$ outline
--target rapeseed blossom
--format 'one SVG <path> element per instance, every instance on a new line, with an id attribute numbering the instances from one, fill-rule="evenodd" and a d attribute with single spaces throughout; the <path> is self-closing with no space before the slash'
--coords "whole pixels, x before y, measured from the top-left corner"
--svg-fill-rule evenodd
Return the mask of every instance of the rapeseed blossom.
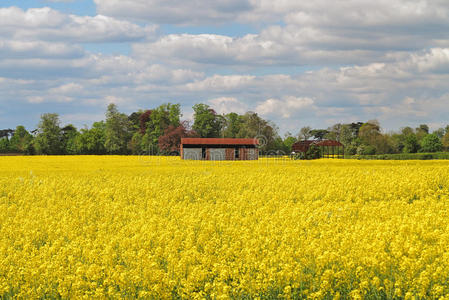
<path id="1" fill-rule="evenodd" d="M 355 161 L 351 160 L 283 161 L 190 162 L 172 158 L 101 156 L 59 157 L 0 157 L 0 297 L 35 298 L 171 298 L 176 297 L 200 299 L 257 298 L 330 298 L 449 299 L 449 161 Z"/>

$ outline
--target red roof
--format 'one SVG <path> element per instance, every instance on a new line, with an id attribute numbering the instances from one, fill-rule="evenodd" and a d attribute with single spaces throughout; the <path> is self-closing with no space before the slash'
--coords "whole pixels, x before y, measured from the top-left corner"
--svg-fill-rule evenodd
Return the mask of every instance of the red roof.
<path id="1" fill-rule="evenodd" d="M 182 138 L 181 140 L 181 144 L 208 145 L 258 145 L 259 143 L 257 139 L 252 139 L 232 138 Z"/>

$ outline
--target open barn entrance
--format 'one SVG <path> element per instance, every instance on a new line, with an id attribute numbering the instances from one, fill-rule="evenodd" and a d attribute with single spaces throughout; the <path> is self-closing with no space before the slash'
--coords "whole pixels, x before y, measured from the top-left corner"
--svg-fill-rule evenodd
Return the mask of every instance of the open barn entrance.
<path id="1" fill-rule="evenodd" d="M 338 141 L 332 140 L 306 140 L 304 141 L 299 141 L 292 145 L 292 151 L 298 154 L 303 153 L 305 157 L 306 154 L 312 146 L 317 147 L 320 151 L 320 158 L 344 158 L 344 145 Z"/>

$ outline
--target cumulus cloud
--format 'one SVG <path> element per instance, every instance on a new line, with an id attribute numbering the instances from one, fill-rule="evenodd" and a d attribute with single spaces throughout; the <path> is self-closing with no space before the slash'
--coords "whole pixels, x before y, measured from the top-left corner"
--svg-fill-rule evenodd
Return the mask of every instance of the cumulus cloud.
<path id="1" fill-rule="evenodd" d="M 264 101 L 260 103 L 256 106 L 256 111 L 263 115 L 270 116 L 279 116 L 283 118 L 289 118 L 293 115 L 297 114 L 301 112 L 301 110 L 305 110 L 309 111 L 316 108 L 314 105 L 314 100 L 307 97 L 303 97 L 287 96 L 282 99 L 277 99 L 271 98 Z"/>
<path id="2" fill-rule="evenodd" d="M 133 51 L 136 56 L 153 61 L 194 66 L 199 63 L 199 68 L 207 66 L 231 66 L 237 68 L 244 66 L 291 65 L 295 66 L 314 65 L 349 65 L 392 61 L 394 56 L 424 49 L 449 47 L 449 5 L 447 1 L 422 0 L 418 1 L 402 0 L 367 2 L 363 0 L 337 1 L 320 0 L 311 2 L 301 1 L 284 1 L 252 0 L 248 11 L 238 11 L 234 20 L 261 23 L 268 22 L 259 33 L 236 37 L 212 34 L 174 34 L 163 36 L 152 42 L 133 45 Z M 127 7 L 139 6 L 142 1 L 125 1 Z M 152 1 L 150 6 L 163 5 L 158 1 Z M 189 18 L 191 11 L 184 9 L 185 17 Z M 282 20 L 283 25 L 272 24 Z M 218 5 L 213 1 L 210 5 Z M 110 2 L 98 0 L 98 2 Z"/>
<path id="3" fill-rule="evenodd" d="M 444 48 L 437 48 L 427 51 L 414 53 L 399 57 L 395 61 L 329 69 L 325 68 L 296 75 L 279 74 L 275 75 L 213 75 L 209 76 L 186 69 L 173 69 L 159 65 L 153 65 L 124 56 L 114 56 L 92 55 L 81 64 L 86 70 L 77 76 L 61 77 L 55 80 L 50 77 L 14 80 L 3 77 L 0 81 L 0 101 L 5 101 L 11 97 L 38 105 L 49 103 L 64 103 L 80 107 L 87 107 L 94 112 L 102 111 L 109 102 L 118 103 L 121 109 L 128 110 L 153 107 L 167 101 L 180 102 L 185 112 L 195 103 L 202 102 L 210 105 L 220 113 L 254 111 L 279 124 L 282 130 L 294 130 L 302 126 L 326 127 L 338 122 L 350 122 L 378 118 L 386 128 L 397 128 L 411 122 L 444 122 L 449 111 L 447 85 L 449 78 L 449 70 L 439 66 L 449 64 L 448 50 Z M 7 91 L 6 87 L 15 89 L 14 95 Z M 92 74 L 86 78 L 85 73 Z"/>
<path id="4" fill-rule="evenodd" d="M 111 17 L 101 15 L 93 16 L 88 16 L 68 15 L 47 7 L 41 8 L 33 8 L 26 10 L 15 7 L 0 8 L 0 36 L 11 39 L 18 40 L 35 40 L 58 41 L 82 43 L 93 42 L 123 42 L 140 40 L 152 37 L 157 27 L 153 25 L 142 27 L 128 21 L 118 20 Z"/>
<path id="5" fill-rule="evenodd" d="M 197 102 L 207 103 L 221 113 L 256 111 L 279 124 L 282 129 L 290 130 L 307 125 L 323 127 L 339 122 L 348 122 L 378 118 L 386 128 L 396 128 L 407 122 L 443 123 L 448 113 L 449 47 L 449 2 L 439 0 L 383 0 L 368 2 L 363 0 L 331 1 L 250 0 L 210 1 L 201 0 L 192 2 L 151 0 L 96 0 L 98 16 L 86 16 L 65 14 L 50 8 L 33 8 L 25 10 L 16 7 L 0 8 L 0 101 L 3 113 L 15 105 L 39 107 L 43 112 L 62 107 L 60 114 L 75 117 L 89 111 L 93 117 L 110 102 L 116 102 L 127 112 L 140 108 L 150 108 L 165 102 L 181 102 L 184 111 Z M 231 24 L 235 27 L 236 22 L 248 22 L 257 33 L 219 34 L 192 34 L 204 30 L 203 25 Z M 132 54 L 108 55 L 96 53 L 94 49 L 101 49 L 101 43 L 132 43 Z M 164 34 L 165 26 L 155 35 L 158 24 L 201 26 L 192 31 L 190 27 L 177 27 L 175 32 L 185 31 L 190 33 Z M 84 49 L 86 43 L 95 43 L 89 52 Z M 207 31 L 212 32 L 218 26 L 209 26 Z"/>
<path id="6" fill-rule="evenodd" d="M 102 14 L 142 21 L 170 24 L 216 24 L 217 22 L 234 21 L 237 15 L 252 11 L 253 7 L 252 1 L 244 0 L 213 0 L 215 1 L 205 0 L 190 1 L 176 0 L 168 1 L 162 0 L 94 0 L 97 6 L 97 10 Z"/>
<path id="7" fill-rule="evenodd" d="M 84 50 L 79 46 L 68 45 L 64 43 L 52 43 L 41 41 L 36 41 L 0 40 L 0 53 L 3 58 L 27 58 L 31 57 L 38 58 L 79 58 L 84 56 Z"/>
<path id="8" fill-rule="evenodd" d="M 220 75 L 214 75 L 203 80 L 190 83 L 186 84 L 187 90 L 192 91 L 201 91 L 208 90 L 217 92 L 218 91 L 224 91 L 237 90 L 241 89 L 248 88 L 250 83 L 256 78 L 256 76 L 246 75 L 230 75 L 226 76 Z"/>
<path id="9" fill-rule="evenodd" d="M 214 108 L 217 113 L 222 114 L 227 114 L 233 112 L 242 114 L 248 111 L 248 105 L 244 103 L 239 101 L 237 98 L 233 97 L 221 97 L 217 98 L 208 100 L 208 103 Z"/>

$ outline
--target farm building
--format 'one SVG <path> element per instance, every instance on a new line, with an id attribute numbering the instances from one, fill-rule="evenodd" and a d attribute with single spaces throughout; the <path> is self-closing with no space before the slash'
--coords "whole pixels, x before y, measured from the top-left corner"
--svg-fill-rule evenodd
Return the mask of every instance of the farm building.
<path id="1" fill-rule="evenodd" d="M 307 152 L 312 145 L 316 146 L 320 148 L 322 157 L 344 157 L 344 145 L 338 141 L 332 140 L 304 140 L 296 142 L 292 146 L 292 151 L 296 153 L 304 152 L 303 153 Z"/>
<path id="2" fill-rule="evenodd" d="M 180 154 L 182 159 L 195 160 L 257 160 L 259 154 L 257 146 L 258 146 L 258 139 L 217 138 L 182 138 L 181 141 Z"/>

